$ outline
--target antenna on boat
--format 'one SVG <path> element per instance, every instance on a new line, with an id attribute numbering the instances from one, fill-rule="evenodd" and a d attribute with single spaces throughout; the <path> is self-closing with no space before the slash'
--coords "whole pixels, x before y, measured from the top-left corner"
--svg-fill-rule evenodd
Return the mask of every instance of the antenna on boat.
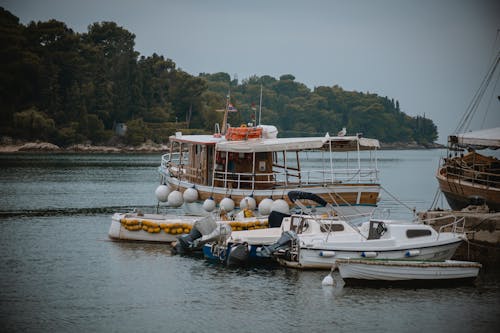
<path id="1" fill-rule="evenodd" d="M 229 89 L 226 101 L 226 105 L 225 107 L 223 120 L 221 133 L 224 135 L 226 134 L 227 124 L 228 111 L 230 98 L 230 91 Z"/>
<path id="2" fill-rule="evenodd" d="M 259 111 L 259 119 L 258 124 L 261 125 L 261 118 L 262 102 L 262 95 L 263 87 L 261 82 L 260 89 L 260 94 Z"/>

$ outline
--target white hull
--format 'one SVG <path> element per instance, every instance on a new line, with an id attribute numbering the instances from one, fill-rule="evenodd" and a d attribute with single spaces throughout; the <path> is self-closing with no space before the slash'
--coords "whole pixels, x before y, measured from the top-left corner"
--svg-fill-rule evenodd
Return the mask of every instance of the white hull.
<path id="1" fill-rule="evenodd" d="M 280 257 L 278 261 L 282 266 L 304 269 L 331 269 L 338 259 L 343 259 L 352 258 L 363 259 L 367 254 L 372 256 L 374 252 L 377 259 L 403 259 L 408 258 L 408 251 L 418 251 L 418 254 L 412 256 L 411 259 L 418 260 L 446 260 L 451 258 L 460 244 L 461 239 L 455 239 L 448 242 L 438 243 L 431 246 L 423 245 L 404 248 L 380 249 L 364 246 L 363 243 L 359 243 L 357 248 L 353 248 L 349 250 L 341 249 L 337 247 L 319 248 L 301 248 L 299 252 L 299 256 L 298 260 L 288 260 Z M 331 257 L 321 255 L 327 252 Z"/>
<path id="2" fill-rule="evenodd" d="M 343 279 L 392 281 L 427 280 L 445 280 L 472 279 L 477 277 L 481 266 L 479 263 L 462 261 L 447 260 L 442 262 L 422 261 L 408 261 L 400 260 L 394 261 L 390 260 L 386 261 L 370 260 L 354 260 L 345 259 L 338 260 L 336 264 Z"/>
<path id="3" fill-rule="evenodd" d="M 143 216 L 139 216 L 135 213 L 115 213 L 112 217 L 110 228 L 108 234 L 109 238 L 115 240 L 152 242 L 171 243 L 177 241 L 178 237 L 182 235 L 188 234 L 195 222 L 203 218 L 202 216 L 183 216 L 171 215 L 149 214 L 143 214 Z M 267 218 L 261 218 L 253 217 L 251 218 L 244 218 L 237 221 L 226 221 L 218 220 L 217 223 L 226 223 L 232 226 L 237 230 L 233 223 L 237 223 L 241 230 L 248 228 L 252 229 L 262 228 L 261 230 L 267 229 Z M 140 228 L 135 228 L 139 230 L 129 230 L 125 221 L 133 221 L 134 225 L 141 226 L 145 224 L 154 225 L 158 226 L 156 230 L 148 228 L 149 232 Z M 172 235 L 172 229 L 179 231 Z"/>
<path id="4" fill-rule="evenodd" d="M 140 229 L 142 230 L 129 231 L 120 221 L 128 214 L 115 213 L 112 217 L 110 228 L 108 234 L 109 237 L 114 240 L 137 241 L 154 242 L 171 243 L 177 240 L 178 235 L 167 233 L 162 230 L 159 232 L 150 232 Z M 164 223 L 168 221 L 172 223 L 183 223 L 192 225 L 200 217 L 183 217 L 181 218 L 177 216 L 165 216 L 153 214 L 145 214 L 144 218 L 136 217 L 139 222 L 146 220 L 149 221 L 153 221 L 156 223 Z"/>
<path id="5" fill-rule="evenodd" d="M 431 226 L 421 223 L 412 223 L 403 221 L 383 220 L 369 220 L 356 227 L 347 221 L 336 220 L 308 216 L 292 215 L 288 220 L 297 234 L 290 234 L 289 244 L 278 249 L 275 254 L 280 264 L 289 267 L 308 269 L 331 269 L 337 259 L 361 259 L 365 258 L 376 259 L 446 260 L 451 258 L 464 238 L 463 229 L 463 219 L 456 219 L 448 225 L 441 227 L 439 231 L 434 230 Z M 449 228 L 452 232 L 444 231 L 445 227 Z"/>

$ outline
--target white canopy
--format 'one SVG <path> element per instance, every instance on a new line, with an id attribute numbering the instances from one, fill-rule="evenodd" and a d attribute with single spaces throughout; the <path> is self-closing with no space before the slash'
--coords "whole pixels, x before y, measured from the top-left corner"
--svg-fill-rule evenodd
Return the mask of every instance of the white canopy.
<path id="1" fill-rule="evenodd" d="M 455 144 L 461 147 L 487 148 L 493 148 L 495 149 L 500 148 L 500 126 L 495 128 L 487 129 L 483 130 L 473 131 L 461 134 L 455 135 L 450 136 L 450 143 Z"/>
<path id="2" fill-rule="evenodd" d="M 357 150 L 358 144 L 360 150 L 372 149 L 380 148 L 379 143 L 377 139 L 358 138 L 357 136 L 343 137 L 331 137 L 327 136 L 323 137 L 280 138 L 270 139 L 254 139 L 243 141 L 222 141 L 216 144 L 217 151 L 238 152 L 243 153 L 258 152 L 289 151 L 311 150 L 325 148 L 328 150 L 331 142 L 332 151 L 350 151 Z"/>

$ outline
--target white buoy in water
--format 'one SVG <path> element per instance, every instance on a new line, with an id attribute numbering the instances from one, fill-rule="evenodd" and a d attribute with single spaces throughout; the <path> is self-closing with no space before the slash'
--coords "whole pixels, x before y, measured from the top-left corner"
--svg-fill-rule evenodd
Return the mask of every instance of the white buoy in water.
<path id="1" fill-rule="evenodd" d="M 156 188 L 155 193 L 155 195 L 158 201 L 162 202 L 166 202 L 168 199 L 168 195 L 170 194 L 171 190 L 168 185 L 160 185 Z"/>
<path id="2" fill-rule="evenodd" d="M 331 273 L 326 276 L 325 277 L 322 282 L 322 285 L 325 286 L 333 286 L 334 284 L 334 280 L 331 274 Z"/>
<path id="3" fill-rule="evenodd" d="M 216 205 L 215 200 L 211 197 L 205 200 L 202 206 L 204 210 L 208 212 L 212 212 L 215 209 Z"/>
<path id="4" fill-rule="evenodd" d="M 289 214 L 289 206 L 287 202 L 283 199 L 278 199 L 273 202 L 271 206 L 271 211 L 275 211 L 279 212 L 283 214 Z"/>
<path id="5" fill-rule="evenodd" d="M 239 205 L 240 209 L 244 209 L 246 208 L 250 210 L 255 210 L 257 206 L 256 204 L 256 200 L 252 197 L 250 196 L 246 196 L 241 200 Z"/>
<path id="6" fill-rule="evenodd" d="M 265 198 L 260 202 L 258 206 L 258 210 L 261 215 L 269 215 L 271 211 L 271 207 L 273 203 L 273 200 L 270 198 Z"/>
<path id="7" fill-rule="evenodd" d="M 224 212 L 230 212 L 234 209 L 235 205 L 234 201 L 230 198 L 228 197 L 224 198 L 223 198 L 219 204 L 220 207 L 226 211 Z"/>
<path id="8" fill-rule="evenodd" d="M 186 203 L 191 203 L 195 202 L 198 198 L 198 191 L 193 187 L 186 189 L 183 194 L 183 198 Z"/>
<path id="9" fill-rule="evenodd" d="M 182 206 L 183 202 L 183 196 L 181 192 L 177 190 L 173 191 L 168 195 L 168 205 L 172 207 L 178 207 Z"/>

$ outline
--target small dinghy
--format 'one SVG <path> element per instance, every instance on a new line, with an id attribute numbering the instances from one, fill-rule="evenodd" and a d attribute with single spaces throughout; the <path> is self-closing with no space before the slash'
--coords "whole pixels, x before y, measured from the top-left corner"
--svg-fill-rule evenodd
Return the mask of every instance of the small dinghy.
<path id="1" fill-rule="evenodd" d="M 348 259 L 337 259 L 335 264 L 339 271 L 340 275 L 346 284 L 365 283 L 380 283 L 395 282 L 405 284 L 422 283 L 430 285 L 445 285 L 453 282 L 454 284 L 458 283 L 473 282 L 477 277 L 482 264 L 475 262 L 448 260 L 441 261 L 415 260 Z"/>

